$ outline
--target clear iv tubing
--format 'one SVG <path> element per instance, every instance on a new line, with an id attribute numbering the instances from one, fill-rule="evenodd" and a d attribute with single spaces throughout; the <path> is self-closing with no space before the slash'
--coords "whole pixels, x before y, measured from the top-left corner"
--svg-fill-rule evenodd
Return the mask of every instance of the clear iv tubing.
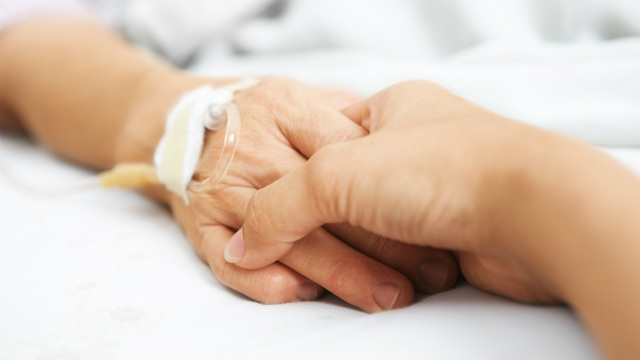
<path id="1" fill-rule="evenodd" d="M 229 102 L 225 107 L 226 117 L 226 124 L 225 137 L 219 157 L 214 168 L 204 180 L 198 181 L 192 179 L 187 189 L 197 193 L 209 191 L 221 182 L 228 171 L 234 156 L 238 143 L 241 127 L 241 122 L 239 110 L 233 102 Z"/>
<path id="2" fill-rule="evenodd" d="M 96 176 L 53 187 L 39 187 L 28 184 L 19 179 L 1 165 L 0 172 L 15 186 L 30 194 L 43 197 L 56 197 L 84 190 L 101 187 L 105 188 L 116 187 L 128 189 L 147 185 L 160 183 L 155 173 L 156 171 L 153 165 L 141 163 L 122 163 L 109 170 L 102 172 Z M 198 193 L 208 191 L 220 183 L 228 171 L 234 156 L 238 143 L 241 127 L 241 122 L 239 110 L 233 102 L 229 102 L 224 107 L 226 128 L 224 140 L 218 160 L 214 168 L 205 179 L 201 181 L 191 180 L 188 187 L 189 190 Z"/>
<path id="3" fill-rule="evenodd" d="M 69 194 L 84 190 L 94 189 L 99 188 L 98 178 L 95 176 L 79 180 L 73 181 L 67 184 L 54 187 L 42 187 L 24 182 L 23 180 L 13 175 L 11 171 L 0 164 L 0 173 L 14 186 L 24 192 L 35 196 L 44 197 L 55 197 Z"/>

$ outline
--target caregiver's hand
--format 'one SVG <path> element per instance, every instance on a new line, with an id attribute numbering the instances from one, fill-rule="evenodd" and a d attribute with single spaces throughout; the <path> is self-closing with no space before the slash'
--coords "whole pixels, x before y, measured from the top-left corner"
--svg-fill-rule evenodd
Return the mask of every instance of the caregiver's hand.
<path id="1" fill-rule="evenodd" d="M 343 222 L 404 242 L 457 250 L 462 270 L 469 282 L 483 289 L 524 301 L 566 301 L 575 306 L 603 343 L 611 355 L 640 354 L 636 337 L 640 330 L 638 268 L 640 257 L 638 214 L 640 210 L 640 184 L 638 178 L 598 151 L 574 141 L 502 118 L 452 95 L 430 83 L 417 81 L 397 85 L 344 112 L 354 120 L 371 129 L 372 135 L 350 142 L 331 145 L 318 151 L 304 166 L 256 193 L 250 201 L 242 231 L 235 235 L 226 248 L 226 259 L 244 268 L 259 268 L 287 255 L 293 243 L 321 224 Z"/>
<path id="2" fill-rule="evenodd" d="M 304 167 L 265 189 L 257 192 L 250 202 L 242 232 L 233 238 L 227 249 L 227 259 L 237 265 L 247 268 L 259 268 L 287 254 L 297 239 L 307 234 L 310 229 L 326 223 L 345 222 L 383 236 L 413 244 L 460 250 L 460 265 L 469 282 L 485 289 L 519 299 L 551 301 L 557 299 L 557 295 L 533 274 L 506 249 L 495 228 L 505 216 L 495 213 L 511 200 L 510 177 L 520 163 L 513 159 L 526 154 L 529 137 L 542 137 L 537 130 L 501 118 L 450 94 L 433 84 L 425 82 L 410 82 L 395 86 L 343 111 L 356 122 L 371 130 L 371 135 L 352 142 L 331 145 L 317 152 Z M 243 237 L 247 251 L 243 256 Z"/>

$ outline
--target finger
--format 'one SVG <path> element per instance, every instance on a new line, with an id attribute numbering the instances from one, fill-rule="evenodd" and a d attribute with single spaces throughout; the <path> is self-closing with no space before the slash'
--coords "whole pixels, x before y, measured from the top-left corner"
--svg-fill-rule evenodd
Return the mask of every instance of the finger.
<path id="1" fill-rule="evenodd" d="M 326 223 L 338 223 L 346 221 L 345 199 L 341 199 L 349 187 L 350 179 L 353 175 L 347 169 L 342 170 L 332 166 L 332 159 L 336 159 L 349 144 L 335 144 L 324 149 L 298 169 L 288 174 L 272 184 L 256 192 L 248 203 L 243 228 L 232 237 L 225 249 L 225 259 L 244 268 L 260 268 L 279 259 L 290 250 L 294 242 L 306 235 L 314 229 Z M 339 178 L 342 182 L 331 181 Z"/>
<path id="2" fill-rule="evenodd" d="M 560 297 L 549 291 L 549 286 L 536 276 L 523 267 L 516 261 L 511 259 L 479 255 L 465 252 L 459 252 L 459 259 L 462 271 L 467 281 L 472 285 L 488 292 L 494 293 L 524 302 L 537 303 L 550 303 L 559 301 Z"/>
<path id="3" fill-rule="evenodd" d="M 394 123 L 404 123 L 408 119 L 414 118 L 411 114 L 403 115 L 407 110 L 416 111 L 416 105 L 422 104 L 407 104 L 408 99 L 415 99 L 411 96 L 402 97 L 402 94 L 398 94 L 399 91 L 390 92 L 384 89 L 383 91 L 365 100 L 352 105 L 340 111 L 355 123 L 359 124 L 370 133 L 376 132 L 383 127 L 388 125 L 392 118 Z M 393 101 L 399 97 L 404 101 Z M 393 116 L 383 116 L 388 113 L 393 114 Z M 399 104 L 403 105 L 400 107 L 396 106 Z"/>
<path id="4" fill-rule="evenodd" d="M 307 192 L 302 181 L 304 176 L 300 171 L 295 171 L 267 187 L 256 192 L 249 202 L 243 227 L 237 233 L 232 236 L 225 249 L 224 256 L 227 261 L 245 268 L 260 268 L 279 259 L 290 250 L 296 240 L 300 239 L 322 223 L 317 215 L 305 209 L 305 205 L 309 205 L 309 199 L 302 195 Z M 278 208 L 273 207 L 271 199 L 279 199 Z M 295 215 L 296 221 L 286 225 L 286 218 L 293 219 Z"/>
<path id="5" fill-rule="evenodd" d="M 253 187 L 229 186 L 221 186 L 210 191 L 195 193 L 191 195 L 192 200 L 189 205 L 191 214 L 198 214 L 198 218 L 205 219 L 197 226 L 224 225 L 231 228 L 240 228 L 244 222 L 246 211 L 246 205 L 256 191 Z M 184 201 L 177 197 L 176 201 Z"/>
<path id="6" fill-rule="evenodd" d="M 243 146 L 239 147 L 229 170 L 226 175 L 218 185 L 206 191 L 190 192 L 191 203 L 190 207 L 198 213 L 203 214 L 202 218 L 211 220 L 211 223 L 221 224 L 236 229 L 241 228 L 244 221 L 246 206 L 256 189 L 265 187 L 305 163 L 306 159 L 296 151 L 276 141 L 275 145 L 269 144 L 270 148 L 269 152 L 257 151 L 260 147 Z M 245 144 L 254 144 L 254 138 L 259 138 L 262 134 L 248 133 L 243 139 Z M 200 181 L 206 175 L 206 171 L 194 174 L 194 181 Z M 200 164 L 208 164 L 212 156 L 210 151 Z"/>
<path id="7" fill-rule="evenodd" d="M 233 233 L 227 228 L 223 226 L 210 226 L 203 230 L 202 248 L 202 256 L 208 264 L 216 277 L 222 284 L 235 290 L 257 301 L 267 304 L 273 304 L 290 302 L 315 300 L 322 294 L 323 289 L 312 281 L 288 267 L 280 263 L 274 263 L 260 269 L 250 270 L 240 268 L 225 261 L 223 255 L 224 246 Z"/>
<path id="8" fill-rule="evenodd" d="M 348 246 L 323 229 L 319 227 L 296 244 L 287 255 L 282 258 L 281 262 L 298 271 L 302 274 L 349 303 L 368 312 L 376 312 L 409 306 L 413 300 L 413 287 L 408 279 L 396 271 L 372 259 Z"/>
<path id="9" fill-rule="evenodd" d="M 286 139 L 279 140 L 275 139 L 266 140 L 265 137 L 271 137 L 271 134 L 260 132 L 247 133 L 240 137 L 240 142 L 233 161 L 229 170 L 223 182 L 233 185 L 240 186 L 248 186 L 258 189 L 266 186 L 304 164 L 308 160 L 288 144 L 283 143 L 279 141 L 286 142 Z"/>
<path id="10" fill-rule="evenodd" d="M 278 119 L 281 130 L 286 138 L 290 141 L 292 145 L 306 157 L 309 158 L 321 148 L 329 144 L 346 141 L 359 138 L 369 134 L 366 130 L 346 117 L 338 111 L 325 104 L 309 104 L 312 106 L 298 107 L 294 109 L 290 109 L 286 115 Z"/>
<path id="11" fill-rule="evenodd" d="M 266 77 L 250 90 L 241 93 L 236 96 L 236 101 L 241 111 L 243 118 L 251 118 L 270 121 L 274 119 L 279 131 L 289 143 L 307 158 L 311 156 L 319 149 L 328 144 L 344 141 L 364 136 L 367 132 L 334 109 L 336 101 L 327 101 L 322 92 L 292 79 L 284 77 Z"/>
<path id="12" fill-rule="evenodd" d="M 362 101 L 355 103 L 341 110 L 341 113 L 350 119 L 350 120 L 359 125 L 371 133 L 371 119 L 370 98 Z"/>
<path id="13" fill-rule="evenodd" d="M 479 114 L 489 112 L 478 106 L 452 94 L 442 87 L 432 82 L 423 80 L 411 80 L 394 85 L 376 94 L 362 102 L 353 105 L 342 110 L 343 114 L 366 129 L 372 134 L 384 127 L 403 127 L 426 123 L 447 122 L 453 119 L 477 118 Z"/>
<path id="14" fill-rule="evenodd" d="M 330 224 L 324 226 L 328 231 L 356 250 L 381 263 L 385 264 L 408 277 L 417 289 L 427 293 L 435 293 L 447 290 L 453 287 L 458 279 L 459 269 L 457 261 L 451 252 L 433 248 L 407 244 L 392 240 L 366 231 L 361 228 L 351 226 L 346 223 L 341 224 Z"/>

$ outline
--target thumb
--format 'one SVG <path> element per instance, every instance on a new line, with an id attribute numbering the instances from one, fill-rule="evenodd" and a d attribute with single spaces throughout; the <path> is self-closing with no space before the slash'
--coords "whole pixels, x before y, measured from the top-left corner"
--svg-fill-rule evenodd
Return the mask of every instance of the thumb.
<path id="1" fill-rule="evenodd" d="M 254 269 L 263 267 L 280 259 L 291 249 L 294 243 L 325 223 L 334 223 L 346 221 L 345 214 L 339 214 L 337 194 L 344 193 L 341 189 L 348 187 L 349 179 L 353 175 L 347 171 L 339 172 L 333 164 L 339 159 L 343 147 L 348 147 L 347 142 L 327 146 L 314 155 L 307 163 L 264 188 L 257 191 L 248 203 L 243 228 L 232 237 L 225 248 L 224 255 L 226 260 L 243 268 Z M 326 181 L 331 178 L 335 181 Z"/>
<path id="2" fill-rule="evenodd" d="M 413 80 L 400 83 L 387 88 L 365 100 L 341 110 L 344 115 L 367 130 L 372 134 L 385 127 L 401 127 L 439 120 L 454 118 L 458 115 L 468 113 L 463 111 L 473 107 L 473 111 L 478 112 L 478 107 L 453 95 L 435 83 L 423 80 Z"/>
<path id="3" fill-rule="evenodd" d="M 359 125 L 371 133 L 371 114 L 370 103 L 371 99 L 365 99 L 349 106 L 341 110 L 342 114 L 348 118 L 355 123 Z"/>

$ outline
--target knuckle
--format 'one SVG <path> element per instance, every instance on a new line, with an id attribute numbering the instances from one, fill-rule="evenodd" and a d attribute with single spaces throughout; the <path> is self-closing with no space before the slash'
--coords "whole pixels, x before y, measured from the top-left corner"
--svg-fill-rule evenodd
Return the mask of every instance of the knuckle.
<path id="1" fill-rule="evenodd" d="M 282 116 L 283 111 L 281 106 L 290 102 L 290 99 L 294 98 L 296 91 L 299 86 L 298 82 L 291 78 L 283 76 L 268 76 L 263 78 L 256 86 L 238 95 L 242 102 L 248 104 L 249 108 L 277 116 Z"/>
<path id="2" fill-rule="evenodd" d="M 318 149 L 331 144 L 357 139 L 367 134 L 360 126 L 355 126 L 351 123 L 345 123 L 338 126 L 332 126 L 328 128 L 324 127 L 320 133 Z M 323 119 L 318 119 L 321 121 Z"/>
<path id="3" fill-rule="evenodd" d="M 269 76 L 262 79 L 260 83 L 255 87 L 256 91 L 257 92 L 266 97 L 275 99 L 277 96 L 281 96 L 282 94 L 286 94 L 296 88 L 298 84 L 296 81 L 291 78 L 283 76 Z"/>
<path id="4" fill-rule="evenodd" d="M 217 257 L 210 265 L 214 275 L 222 285 L 236 290 L 241 292 L 257 301 L 267 304 L 275 304 L 287 302 L 292 300 L 291 294 L 295 294 L 296 287 L 296 283 L 289 278 L 286 273 L 264 269 L 258 270 L 254 275 L 249 277 L 243 276 L 233 276 L 234 270 L 234 265 L 226 262 L 223 258 Z"/>
<path id="5" fill-rule="evenodd" d="M 271 92 L 267 86 L 261 85 L 263 86 L 257 86 L 239 94 L 235 99 L 239 99 L 239 105 L 238 105 L 241 110 L 251 110 L 255 111 L 257 107 L 272 107 L 276 97 L 270 96 Z"/>

